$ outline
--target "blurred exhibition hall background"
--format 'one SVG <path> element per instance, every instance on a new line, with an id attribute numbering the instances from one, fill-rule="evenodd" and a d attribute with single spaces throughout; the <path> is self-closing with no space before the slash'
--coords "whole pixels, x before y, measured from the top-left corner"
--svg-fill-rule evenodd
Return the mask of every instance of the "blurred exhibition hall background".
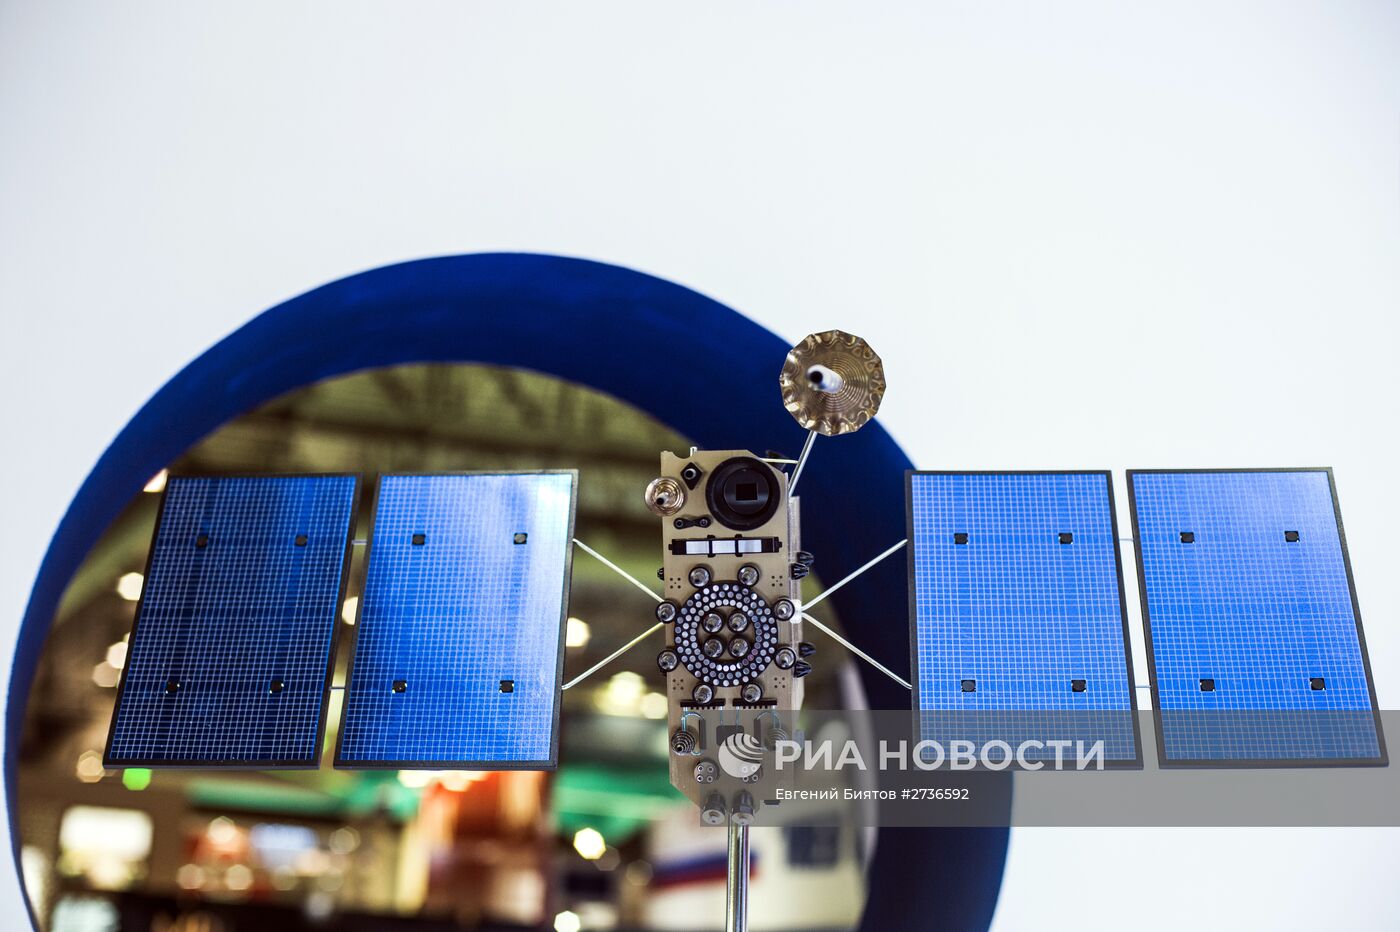
<path id="1" fill-rule="evenodd" d="M 1400 706 L 1400 483 L 1400 313 L 1400 4 L 1390 0 L 1071 0 L 977 3 L 964 0 L 743 0 L 729 3 L 250 0 L 0 1 L 0 488 L 6 492 L 0 548 L 0 670 L 19 679 L 12 652 L 49 541 L 102 450 L 169 377 L 260 312 L 321 283 L 410 258 L 512 250 L 599 259 L 699 289 L 787 340 L 833 326 L 860 332 L 882 355 L 891 384 L 879 420 L 921 469 L 1033 469 L 1333 465 L 1381 706 Z M 145 916 L 157 932 L 295 928 L 329 912 L 348 930 L 483 916 L 495 921 L 680 925 L 721 911 L 715 872 L 717 848 L 689 834 L 659 759 L 660 725 L 647 717 L 651 651 L 637 653 L 566 695 L 561 771 L 533 784 L 337 773 L 113 775 L 96 769 L 131 611 L 157 495 L 139 495 L 73 584 L 36 679 L 15 810 L 2 818 L 21 844 L 29 888 L 51 928 L 109 929 L 115 914 Z M 656 530 L 636 498 L 660 448 L 685 441 L 602 400 L 508 373 L 425 371 L 356 377 L 284 400 L 213 437 L 174 468 L 385 468 L 515 464 L 581 466 L 580 533 L 652 570 Z M 1396 929 L 1400 829 L 1106 829 L 1013 829 L 995 930 Z M 755 925 L 844 924 L 860 910 L 859 838 L 756 836 Z M 574 673 L 637 630 L 649 606 L 584 557 L 576 565 Z M 0 930 L 25 928 L 18 874 L 0 868 Z M 814 685 L 833 691 L 841 680 L 834 646 L 823 642 Z"/>
<path id="2" fill-rule="evenodd" d="M 162 472 L 125 508 L 70 584 L 49 636 L 31 698 L 19 772 L 18 824 L 26 885 L 41 926 L 49 932 L 276 932 L 307 929 L 398 930 L 552 926 L 558 932 L 625 928 L 692 929 L 718 925 L 723 916 L 724 832 L 700 827 L 695 807 L 669 786 L 663 696 L 655 690 L 655 644 L 645 643 L 564 694 L 561 763 L 557 772 L 338 771 L 330 768 L 341 694 L 333 691 L 322 768 L 312 771 L 103 770 L 102 754 L 164 478 Z M 688 441 L 614 399 L 542 375 L 481 366 L 412 366 L 355 374 L 302 389 L 223 426 L 169 466 L 173 472 L 377 472 L 577 467 L 580 471 L 577 535 L 644 580 L 654 577 L 659 561 L 659 523 L 642 505 L 642 490 L 655 473 L 659 450 L 688 448 Z M 860 833 L 836 828 L 755 829 L 752 916 L 755 929 L 846 927 L 858 919 L 864 900 Z M 653 622 L 649 601 L 595 560 L 574 559 L 565 676 L 577 675 Z M 854 677 L 840 675 L 849 658 L 827 640 L 807 688 L 808 706 L 832 708 Z M 343 683 L 364 561 L 352 561 L 334 683 Z"/>

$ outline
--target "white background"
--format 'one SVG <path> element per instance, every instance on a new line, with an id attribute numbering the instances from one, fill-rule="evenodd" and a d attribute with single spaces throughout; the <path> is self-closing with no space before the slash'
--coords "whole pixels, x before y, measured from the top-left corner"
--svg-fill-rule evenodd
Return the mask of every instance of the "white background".
<path id="1" fill-rule="evenodd" d="M 1394 476 L 1400 415 L 1400 7 L 1392 3 L 709 3 L 91 3 L 0 0 L 0 466 L 7 507 L 0 549 L 0 665 L 3 669 L 46 542 L 86 472 L 126 420 L 179 367 L 262 309 L 332 278 L 393 261 L 443 253 L 512 249 L 579 255 L 639 268 L 703 290 L 791 338 L 836 325 L 864 333 L 885 357 L 890 387 L 881 419 L 922 468 L 1334 465 L 1382 706 L 1400 704 L 1400 509 Z M 997 928 L 1392 928 L 1400 919 L 1400 835 L 1393 831 L 1037 831 L 1014 832 Z M 0 870 L 0 914 L 15 917 L 19 893 L 7 862 Z"/>

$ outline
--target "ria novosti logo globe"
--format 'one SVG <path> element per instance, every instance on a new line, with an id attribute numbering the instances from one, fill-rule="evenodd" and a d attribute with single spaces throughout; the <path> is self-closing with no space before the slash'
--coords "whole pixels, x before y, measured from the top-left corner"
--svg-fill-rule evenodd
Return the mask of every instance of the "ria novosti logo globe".
<path id="1" fill-rule="evenodd" d="M 753 735 L 746 732 L 737 731 L 727 737 L 721 742 L 718 753 L 719 764 L 726 774 L 737 779 L 746 779 L 755 775 L 761 766 L 765 750 L 763 746 Z"/>

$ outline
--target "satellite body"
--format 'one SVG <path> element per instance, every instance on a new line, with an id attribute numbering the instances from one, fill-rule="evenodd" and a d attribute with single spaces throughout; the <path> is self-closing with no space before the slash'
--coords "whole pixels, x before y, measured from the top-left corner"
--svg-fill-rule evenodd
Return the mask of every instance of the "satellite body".
<path id="1" fill-rule="evenodd" d="M 671 783 L 699 806 L 705 823 L 748 825 L 762 801 L 776 797 L 776 776 L 762 765 L 775 743 L 792 732 L 792 720 L 802 701 L 802 678 L 811 672 L 812 645 L 802 640 L 801 580 L 808 575 L 814 557 L 800 548 L 800 504 L 792 494 L 816 435 L 832 436 L 857 431 L 874 417 L 885 389 L 882 362 L 863 339 L 835 330 L 809 335 L 787 355 L 778 381 L 783 404 L 810 435 L 798 461 L 768 461 L 742 450 L 661 453 L 660 475 L 646 487 L 646 506 L 663 520 L 663 601 L 657 606 L 657 619 L 668 625 L 667 647 L 657 656 L 669 705 Z M 775 467 L 777 462 L 794 463 L 791 475 Z"/>
<path id="2" fill-rule="evenodd" d="M 788 495 L 789 476 L 747 451 L 692 451 L 687 455 L 661 453 L 660 475 L 648 488 L 647 503 L 662 519 L 664 601 L 658 605 L 657 618 L 667 624 L 667 646 L 658 656 L 669 704 L 670 772 L 672 783 L 700 807 L 703 821 L 717 825 L 728 819 L 745 825 L 762 799 L 771 776 L 761 764 L 766 752 L 785 732 L 790 713 L 802 705 L 802 678 L 812 669 L 804 658 L 812 649 L 801 640 L 800 585 L 813 560 L 801 550 L 798 501 Z"/>

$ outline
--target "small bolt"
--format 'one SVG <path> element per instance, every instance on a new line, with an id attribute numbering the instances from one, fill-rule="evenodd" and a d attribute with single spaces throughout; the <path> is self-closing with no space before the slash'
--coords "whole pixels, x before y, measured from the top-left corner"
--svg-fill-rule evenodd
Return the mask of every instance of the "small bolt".
<path id="1" fill-rule="evenodd" d="M 754 807 L 753 800 L 748 792 L 740 792 L 736 798 L 733 811 L 730 816 L 731 821 L 736 825 L 751 825 L 754 820 Z"/>
<path id="2" fill-rule="evenodd" d="M 701 821 L 712 826 L 724 824 L 726 817 L 723 799 L 718 793 L 712 793 L 701 810 Z"/>

